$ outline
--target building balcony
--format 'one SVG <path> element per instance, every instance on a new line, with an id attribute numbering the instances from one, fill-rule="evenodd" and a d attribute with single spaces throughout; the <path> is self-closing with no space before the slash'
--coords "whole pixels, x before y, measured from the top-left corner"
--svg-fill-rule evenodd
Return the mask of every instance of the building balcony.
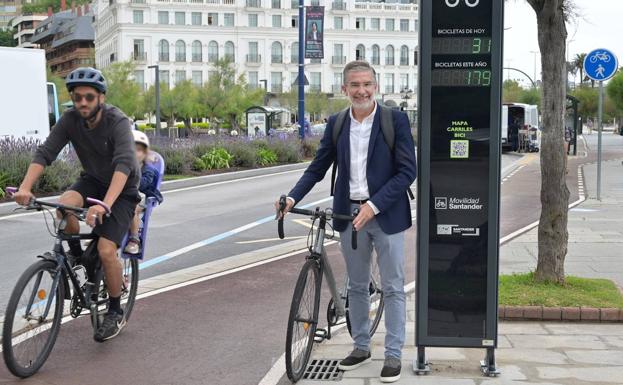
<path id="1" fill-rule="evenodd" d="M 283 56 L 281 55 L 272 55 L 271 58 L 271 63 L 276 64 L 282 64 L 283 62 Z"/>
<path id="2" fill-rule="evenodd" d="M 291 0 L 291 8 L 294 9 L 299 7 L 299 1 L 297 0 Z"/>
<path id="3" fill-rule="evenodd" d="M 208 56 L 208 62 L 211 63 L 216 63 L 218 60 L 218 54 L 213 53 L 209 53 Z"/>
<path id="4" fill-rule="evenodd" d="M 332 64 L 335 65 L 342 65 L 346 64 L 346 56 L 332 56 Z"/>
<path id="5" fill-rule="evenodd" d="M 269 90 L 273 93 L 282 93 L 283 91 L 283 85 L 281 84 L 271 84 L 271 90 Z"/>
<path id="6" fill-rule="evenodd" d="M 293 64 L 298 64 L 299 62 L 299 57 L 298 55 L 294 55 L 290 57 L 292 58 L 291 59 L 290 63 Z"/>
<path id="7" fill-rule="evenodd" d="M 147 0 L 130 0 L 130 4 L 140 4 L 142 5 L 147 4 Z"/>
<path id="8" fill-rule="evenodd" d="M 250 65 L 260 65 L 261 63 L 261 55 L 257 54 L 247 54 L 246 57 L 246 63 Z"/>
<path id="9" fill-rule="evenodd" d="M 396 91 L 394 91 L 394 87 L 393 85 L 391 86 L 385 86 L 384 90 L 385 92 L 383 93 L 388 94 L 392 94 Z"/>
<path id="10" fill-rule="evenodd" d="M 146 61 L 146 52 L 136 52 L 136 51 L 131 53 L 131 56 L 134 61 Z"/>
<path id="11" fill-rule="evenodd" d="M 346 11 L 347 7 L 346 1 L 341 1 L 337 0 L 339 1 L 333 1 L 332 6 L 332 10 L 337 11 Z"/>
<path id="12" fill-rule="evenodd" d="M 200 54 L 193 54 L 191 59 L 193 63 L 198 63 L 202 62 L 202 55 Z"/>
<path id="13" fill-rule="evenodd" d="M 245 4 L 247 8 L 261 8 L 262 6 L 261 0 L 246 0 L 246 4 Z"/>
<path id="14" fill-rule="evenodd" d="M 168 54 L 159 54 L 158 61 L 161 62 L 169 62 L 170 60 L 170 58 Z"/>
<path id="15" fill-rule="evenodd" d="M 321 91 L 321 85 L 317 84 L 310 84 L 309 87 L 309 92 L 314 93 L 320 93 Z"/>
<path id="16" fill-rule="evenodd" d="M 334 84 L 333 86 L 332 84 L 332 89 L 331 89 L 334 94 L 341 93 L 342 91 L 341 87 L 343 87 L 339 84 Z"/>

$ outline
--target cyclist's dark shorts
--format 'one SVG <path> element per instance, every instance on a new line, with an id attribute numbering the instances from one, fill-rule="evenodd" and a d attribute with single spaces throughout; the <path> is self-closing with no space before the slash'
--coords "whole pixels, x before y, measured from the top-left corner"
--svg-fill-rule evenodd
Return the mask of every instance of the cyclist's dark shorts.
<path id="1" fill-rule="evenodd" d="M 93 231 L 99 236 L 114 242 L 120 246 L 128 232 L 130 225 L 135 213 L 136 206 L 140 200 L 137 189 L 132 191 L 123 191 L 111 208 L 111 216 L 105 217 L 103 223 L 96 226 Z M 82 197 L 86 205 L 86 198 L 91 198 L 103 200 L 108 190 L 108 186 L 102 184 L 93 178 L 87 175 L 81 175 L 78 179 L 69 189 L 78 192 Z"/>

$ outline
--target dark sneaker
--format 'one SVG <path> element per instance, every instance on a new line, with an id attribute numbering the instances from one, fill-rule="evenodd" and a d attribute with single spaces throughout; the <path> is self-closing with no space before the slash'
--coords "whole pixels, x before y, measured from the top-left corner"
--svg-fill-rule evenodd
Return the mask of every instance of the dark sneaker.
<path id="1" fill-rule="evenodd" d="M 357 368 L 366 363 L 371 362 L 371 352 L 359 349 L 355 349 L 351 354 L 339 363 L 339 369 L 343 371 L 348 371 L 353 370 Z"/>
<path id="2" fill-rule="evenodd" d="M 113 311 L 106 314 L 103 321 L 101 325 L 94 335 L 94 340 L 98 342 L 103 342 L 107 340 L 111 339 L 117 336 L 121 331 L 125 325 L 125 321 L 123 315 Z"/>
<path id="3" fill-rule="evenodd" d="M 384 383 L 391 383 L 395 382 L 399 380 L 401 376 L 401 363 L 400 359 L 392 357 L 387 357 L 385 360 L 384 365 L 382 369 L 380 377 L 380 381 Z"/>

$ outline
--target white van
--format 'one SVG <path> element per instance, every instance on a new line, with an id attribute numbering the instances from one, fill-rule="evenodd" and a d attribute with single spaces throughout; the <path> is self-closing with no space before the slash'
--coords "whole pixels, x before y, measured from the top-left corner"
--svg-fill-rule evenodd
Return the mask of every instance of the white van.
<path id="1" fill-rule="evenodd" d="M 509 103 L 503 105 L 502 116 L 502 130 L 501 135 L 503 148 L 509 148 L 515 151 L 519 151 L 534 152 L 539 151 L 541 138 L 539 114 L 537 105 L 531 105 L 519 103 Z"/>
<path id="2" fill-rule="evenodd" d="M 44 140 L 49 134 L 51 126 L 57 122 L 59 116 L 57 92 L 54 84 L 46 82 L 46 65 L 45 52 L 40 49 L 32 49 L 0 47 L 0 104 L 0 138 L 4 137 L 29 138 Z"/>

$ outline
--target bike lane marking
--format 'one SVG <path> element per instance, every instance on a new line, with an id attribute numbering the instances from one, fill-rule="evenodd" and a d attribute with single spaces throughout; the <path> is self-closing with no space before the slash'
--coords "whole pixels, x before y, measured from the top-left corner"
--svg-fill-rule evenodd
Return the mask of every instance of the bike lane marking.
<path id="1" fill-rule="evenodd" d="M 228 231 L 215 235 L 211 237 L 194 243 L 179 249 L 173 251 L 145 261 L 139 264 L 139 271 L 161 263 L 202 247 L 207 246 L 258 226 L 275 220 L 275 216 L 271 215 Z M 331 196 L 326 198 L 309 203 L 299 207 L 303 208 L 307 208 L 333 199 Z"/>

